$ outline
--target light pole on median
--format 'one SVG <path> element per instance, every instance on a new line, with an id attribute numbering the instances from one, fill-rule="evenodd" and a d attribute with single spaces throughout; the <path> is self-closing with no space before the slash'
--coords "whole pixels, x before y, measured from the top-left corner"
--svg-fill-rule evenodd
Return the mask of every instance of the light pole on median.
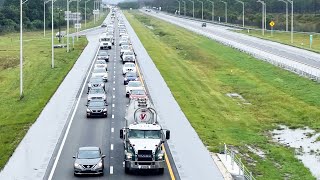
<path id="1" fill-rule="evenodd" d="M 209 2 L 211 2 L 212 6 L 212 21 L 214 21 L 214 1 L 206 0 Z"/>
<path id="2" fill-rule="evenodd" d="M 294 14 L 293 7 L 293 0 L 287 0 L 291 5 L 291 43 L 293 43 L 293 12 Z"/>
<path id="3" fill-rule="evenodd" d="M 53 18 L 53 14 L 54 10 L 53 12 L 54 7 L 53 6 L 54 0 L 51 0 L 51 7 L 52 5 L 51 10 L 52 15 L 51 19 L 52 37 L 51 36 L 52 45 L 51 50 L 52 48 L 52 59 L 51 68 L 54 68 L 54 31 Z"/>
<path id="4" fill-rule="evenodd" d="M 87 19 L 86 14 L 87 10 L 86 9 L 87 6 L 86 5 L 90 0 L 86 0 L 88 1 L 85 1 L 85 29 L 86 27 Z"/>
<path id="5" fill-rule="evenodd" d="M 24 98 L 23 97 L 23 25 L 22 27 L 23 23 L 22 24 L 23 19 L 22 14 L 23 4 L 24 4 L 29 0 L 22 1 L 24 0 L 20 0 L 20 99 Z"/>
<path id="6" fill-rule="evenodd" d="M 286 6 L 286 32 L 288 32 L 288 2 L 284 0 L 279 0 L 277 1 L 284 2 Z"/>
<path id="7" fill-rule="evenodd" d="M 265 15 L 265 7 L 264 9 L 265 4 L 264 1 L 259 0 L 256 2 L 260 2 L 262 5 L 262 35 L 264 35 L 265 27 L 265 22 L 264 24 L 265 17 L 264 13 Z"/>
<path id="8" fill-rule="evenodd" d="M 202 21 L 203 19 L 203 1 L 197 0 L 197 1 L 201 3 L 202 7 Z"/>
<path id="9" fill-rule="evenodd" d="M 193 6 L 193 19 L 194 17 L 194 1 L 190 0 L 188 1 L 192 2 Z"/>
<path id="10" fill-rule="evenodd" d="M 79 2 L 82 0 L 77 0 L 77 12 L 76 19 L 77 23 L 76 30 L 77 42 L 79 39 L 79 27 L 80 29 L 79 22 L 79 16 L 80 18 L 79 11 Z"/>
<path id="11" fill-rule="evenodd" d="M 179 12 L 178 13 L 180 17 L 180 1 L 179 0 L 175 0 L 178 2 L 179 6 Z"/>
<path id="12" fill-rule="evenodd" d="M 244 2 L 239 0 L 235 0 L 238 2 L 242 4 L 242 19 L 243 23 L 242 21 L 242 25 L 244 28 L 244 20 L 245 22 L 244 13 Z"/>
<path id="13" fill-rule="evenodd" d="M 228 21 L 227 7 L 227 2 L 225 1 L 221 1 L 221 0 L 219 1 L 225 4 L 225 23 L 229 22 Z"/>

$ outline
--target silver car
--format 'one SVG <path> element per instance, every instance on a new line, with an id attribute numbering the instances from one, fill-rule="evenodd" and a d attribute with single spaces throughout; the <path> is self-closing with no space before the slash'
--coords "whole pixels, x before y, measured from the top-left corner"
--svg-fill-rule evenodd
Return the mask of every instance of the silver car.
<path id="1" fill-rule="evenodd" d="M 89 93 L 88 92 L 88 96 L 87 100 L 89 101 L 94 100 L 102 100 L 106 101 L 106 94 L 104 89 L 100 87 L 91 87 Z"/>
<path id="2" fill-rule="evenodd" d="M 104 173 L 104 161 L 105 155 L 103 155 L 100 148 L 98 147 L 80 147 L 76 155 L 72 157 L 75 159 L 74 166 L 74 174 L 75 176 L 80 175 L 90 174 L 103 175 Z"/>

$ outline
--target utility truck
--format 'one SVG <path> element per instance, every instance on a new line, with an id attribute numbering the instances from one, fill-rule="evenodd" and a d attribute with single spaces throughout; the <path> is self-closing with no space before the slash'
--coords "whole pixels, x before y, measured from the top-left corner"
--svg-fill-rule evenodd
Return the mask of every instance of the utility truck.
<path id="1" fill-rule="evenodd" d="M 129 173 L 136 170 L 147 170 L 145 169 L 157 170 L 161 174 L 163 174 L 165 165 L 165 153 L 163 147 L 164 142 L 170 138 L 170 131 L 162 129 L 161 125 L 157 122 L 157 113 L 152 104 L 150 100 L 146 98 L 140 98 L 138 99 L 132 99 L 127 109 L 125 118 L 126 126 L 120 130 L 120 138 L 123 139 L 124 147 L 124 161 L 125 173 Z"/>

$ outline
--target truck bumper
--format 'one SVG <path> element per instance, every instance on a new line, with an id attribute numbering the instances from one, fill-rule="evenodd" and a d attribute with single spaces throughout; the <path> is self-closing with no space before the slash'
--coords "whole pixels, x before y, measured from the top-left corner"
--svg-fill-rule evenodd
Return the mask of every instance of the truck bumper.
<path id="1" fill-rule="evenodd" d="M 142 169 L 140 170 L 147 169 L 157 169 L 164 168 L 165 166 L 165 162 L 164 160 L 162 161 L 125 161 L 125 167 L 130 169 L 131 170 L 135 170 Z"/>

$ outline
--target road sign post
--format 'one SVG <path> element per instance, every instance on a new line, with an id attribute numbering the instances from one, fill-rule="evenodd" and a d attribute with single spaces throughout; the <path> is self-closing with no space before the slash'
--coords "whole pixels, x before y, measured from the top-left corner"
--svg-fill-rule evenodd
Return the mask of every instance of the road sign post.
<path id="1" fill-rule="evenodd" d="M 275 24 L 274 20 L 273 22 L 272 20 L 269 24 L 271 28 L 271 37 L 273 37 L 273 28 Z"/>

